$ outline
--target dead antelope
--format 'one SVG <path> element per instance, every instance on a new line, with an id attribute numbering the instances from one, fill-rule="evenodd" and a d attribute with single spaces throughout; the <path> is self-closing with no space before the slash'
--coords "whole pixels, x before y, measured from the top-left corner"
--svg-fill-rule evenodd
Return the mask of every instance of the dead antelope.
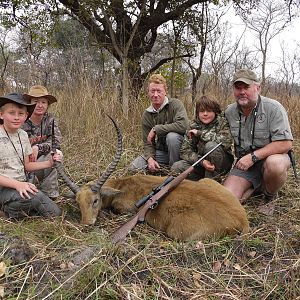
<path id="1" fill-rule="evenodd" d="M 167 236 L 179 240 L 191 240 L 202 239 L 208 236 L 221 236 L 229 234 L 235 234 L 239 232 L 246 233 L 250 230 L 246 212 L 236 197 L 222 185 L 211 179 L 204 179 L 196 182 L 185 180 L 168 195 L 163 200 L 155 209 L 151 210 L 147 213 L 145 221 L 154 228 L 165 232 Z M 79 204 L 82 218 L 81 223 L 90 225 L 94 224 L 100 210 L 104 208 L 112 208 L 115 212 L 122 213 L 135 210 L 135 202 L 147 194 L 155 187 L 161 184 L 167 178 L 147 175 L 137 175 L 114 179 L 107 180 L 115 168 L 120 158 L 122 150 L 122 139 L 120 131 L 114 122 L 118 135 L 118 146 L 114 160 L 112 162 L 99 180 L 95 182 L 91 182 L 79 188 L 67 177 L 61 167 L 59 172 L 76 196 L 76 200 Z"/>

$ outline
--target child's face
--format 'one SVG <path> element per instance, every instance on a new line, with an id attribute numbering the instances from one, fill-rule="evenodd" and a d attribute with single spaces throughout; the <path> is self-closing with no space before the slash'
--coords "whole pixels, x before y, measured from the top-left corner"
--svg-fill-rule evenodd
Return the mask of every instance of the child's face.
<path id="1" fill-rule="evenodd" d="M 200 110 L 199 113 L 199 118 L 202 123 L 207 124 L 211 123 L 215 118 L 216 116 L 215 112 L 206 110 Z"/>
<path id="2" fill-rule="evenodd" d="M 13 103 L 8 103 L 6 104 L 0 108 L 0 117 L 3 121 L 6 130 L 10 132 L 16 132 L 22 125 L 26 120 L 28 115 L 27 109 L 26 106 L 19 106 Z"/>

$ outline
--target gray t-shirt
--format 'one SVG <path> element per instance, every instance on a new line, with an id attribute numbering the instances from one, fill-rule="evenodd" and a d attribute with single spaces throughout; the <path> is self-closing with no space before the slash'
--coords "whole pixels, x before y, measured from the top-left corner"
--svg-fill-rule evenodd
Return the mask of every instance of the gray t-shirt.
<path id="1" fill-rule="evenodd" d="M 20 181 L 26 181 L 26 177 L 24 167 L 22 162 L 23 160 L 22 148 L 23 148 L 24 158 L 32 153 L 32 149 L 27 134 L 24 130 L 20 129 L 14 134 L 9 134 L 9 139 L 6 133 L 2 126 L 0 126 L 0 175 Z M 15 150 L 12 144 L 13 143 L 16 149 Z"/>
<path id="2" fill-rule="evenodd" d="M 250 115 L 246 118 L 243 114 L 236 103 L 229 105 L 225 111 L 225 115 L 229 123 L 231 133 L 234 139 L 235 148 L 240 148 L 250 153 L 250 146 L 254 150 L 265 146 L 271 142 L 285 140 L 293 140 L 287 113 L 283 106 L 277 101 L 266 97 L 260 96 L 260 101 L 258 101 L 257 107 L 253 109 Z"/>

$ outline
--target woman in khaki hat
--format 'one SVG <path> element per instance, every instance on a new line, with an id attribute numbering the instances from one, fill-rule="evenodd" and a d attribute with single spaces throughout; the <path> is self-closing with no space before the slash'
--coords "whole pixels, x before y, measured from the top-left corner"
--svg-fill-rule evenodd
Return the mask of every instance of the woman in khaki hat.
<path id="1" fill-rule="evenodd" d="M 48 112 L 48 107 L 58 101 L 54 96 L 50 95 L 45 87 L 40 85 L 36 85 L 31 87 L 28 93 L 23 95 L 24 99 L 29 103 L 36 104 L 35 108 L 31 116 L 24 124 L 22 128 L 27 132 L 32 146 L 33 152 L 31 156 L 31 161 L 43 161 L 48 160 L 52 147 L 52 137 L 54 131 L 55 148 L 61 153 L 60 149 L 62 137 L 56 120 L 52 114 Z M 56 169 L 47 169 L 36 172 L 35 175 L 39 182 L 39 188 L 49 197 L 53 199 L 59 196 L 58 177 Z"/>

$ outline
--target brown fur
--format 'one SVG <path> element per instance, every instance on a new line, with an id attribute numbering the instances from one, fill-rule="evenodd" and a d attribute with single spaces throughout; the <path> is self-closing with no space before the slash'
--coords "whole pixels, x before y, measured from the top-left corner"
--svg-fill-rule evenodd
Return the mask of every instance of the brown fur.
<path id="1" fill-rule="evenodd" d="M 219 237 L 228 234 L 232 235 L 239 232 L 246 233 L 250 230 L 246 212 L 236 197 L 224 187 L 215 181 L 210 179 L 204 179 L 196 182 L 185 180 L 174 190 L 162 200 L 158 207 L 153 210 L 149 210 L 146 216 L 145 221 L 151 226 L 166 233 L 169 237 L 180 240 L 192 240 L 201 239 L 214 235 Z M 89 190 L 89 185 L 84 187 L 76 196 L 79 203 L 82 215 L 82 222 L 86 224 L 94 224 L 100 208 L 111 208 L 117 212 L 120 213 L 136 210 L 134 203 L 164 181 L 166 177 L 161 177 L 145 175 L 136 175 L 122 178 L 108 180 L 101 190 L 101 197 L 95 195 Z"/>

